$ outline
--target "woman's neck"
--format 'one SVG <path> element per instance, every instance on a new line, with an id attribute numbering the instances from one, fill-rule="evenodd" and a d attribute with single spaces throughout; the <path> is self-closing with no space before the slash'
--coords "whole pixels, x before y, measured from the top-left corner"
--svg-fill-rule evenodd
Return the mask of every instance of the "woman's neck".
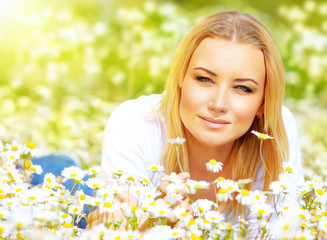
<path id="1" fill-rule="evenodd" d="M 194 200 L 200 198 L 204 198 L 209 200 L 216 201 L 215 191 L 212 184 L 218 177 L 223 177 L 226 179 L 232 179 L 232 163 L 230 159 L 231 154 L 234 143 L 227 144 L 222 146 L 206 146 L 202 144 L 197 141 L 193 141 L 187 138 L 188 157 L 189 171 L 191 179 L 199 181 L 201 180 L 209 182 L 211 184 L 209 189 L 204 189 L 199 191 L 196 196 L 193 196 Z M 217 173 L 209 172 L 206 168 L 206 164 L 210 159 L 214 159 L 218 162 L 224 163 L 223 164 L 222 170 Z"/>
<path id="2" fill-rule="evenodd" d="M 234 143 L 235 142 L 231 142 L 221 146 L 210 145 L 210 146 L 202 144 L 202 143 L 198 141 L 192 136 L 188 136 L 191 134 L 187 132 L 186 137 L 186 141 L 188 152 L 189 166 L 193 166 L 199 168 L 205 168 L 205 164 L 211 159 L 214 159 L 219 162 L 223 163 L 223 166 L 227 166 L 229 163 L 232 150 Z"/>

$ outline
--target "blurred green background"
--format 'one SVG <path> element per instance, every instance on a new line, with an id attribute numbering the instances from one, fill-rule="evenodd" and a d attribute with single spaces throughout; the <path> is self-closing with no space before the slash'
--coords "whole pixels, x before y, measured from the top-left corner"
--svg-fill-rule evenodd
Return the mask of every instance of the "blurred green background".
<path id="1" fill-rule="evenodd" d="M 209 1 L 191 0 L 159 1 L 125 0 L 108 1 L 102 0 L 0 0 L 0 140 L 6 141 L 16 140 L 20 142 L 33 141 L 46 153 L 57 151 L 73 153 L 82 161 L 83 165 L 98 164 L 100 160 L 103 130 L 112 110 L 122 101 L 142 95 L 162 92 L 172 56 L 180 40 L 189 27 L 203 17 L 216 12 L 230 10 L 241 12 L 248 12 L 268 27 L 278 43 L 285 66 L 286 78 L 286 96 L 285 103 L 295 114 L 299 129 L 306 177 L 312 179 L 325 177 L 324 169 L 327 169 L 327 116 L 326 112 L 327 98 L 327 1 L 235 0 L 216 0 Z"/>

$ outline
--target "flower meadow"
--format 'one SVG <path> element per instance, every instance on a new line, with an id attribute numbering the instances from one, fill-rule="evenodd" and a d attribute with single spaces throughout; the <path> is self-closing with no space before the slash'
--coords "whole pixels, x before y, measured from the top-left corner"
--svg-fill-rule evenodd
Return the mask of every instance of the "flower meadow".
<path id="1" fill-rule="evenodd" d="M 217 173 L 217 179 L 212 183 L 189 179 L 183 182 L 176 173 L 166 175 L 162 166 L 149 166 L 150 179 L 137 179 L 119 170 L 113 172 L 110 181 L 103 176 L 99 166 L 93 166 L 87 170 L 74 166 L 64 168 L 59 177 L 46 172 L 43 181 L 37 185 L 31 185 L 30 181 L 32 174 L 42 174 L 42 168 L 30 160 L 40 152 L 33 142 L 21 144 L 16 141 L 8 143 L 0 142 L 1 155 L 0 181 L 0 239 L 157 239 L 327 239 L 327 212 L 326 181 L 295 181 L 292 164 L 283 163 L 284 172 L 279 176 L 279 180 L 271 183 L 269 192 L 245 189 L 246 184 L 252 179 L 245 179 L 234 181 L 218 176 L 223 165 L 212 158 L 206 165 L 207 170 Z M 212 184 L 216 190 L 217 202 L 204 199 L 191 200 L 199 190 L 207 188 Z M 245 214 L 238 214 L 233 211 L 220 211 L 221 204 L 227 206 L 230 202 L 238 204 Z M 99 224 L 93 224 L 92 219 L 85 214 L 96 209 L 104 221 Z M 159 181 L 167 181 L 166 193 L 164 197 L 155 185 Z M 90 223 L 86 229 L 79 227 L 78 223 L 85 218 Z M 180 204 L 183 200 L 183 190 L 188 194 L 188 206 Z M 94 190 L 92 196 L 83 192 L 84 185 Z M 73 187 L 69 190 L 62 184 L 69 180 L 73 182 Z M 260 141 L 270 141 L 268 135 L 262 134 L 258 136 Z M 184 143 L 178 138 L 180 144 Z"/>

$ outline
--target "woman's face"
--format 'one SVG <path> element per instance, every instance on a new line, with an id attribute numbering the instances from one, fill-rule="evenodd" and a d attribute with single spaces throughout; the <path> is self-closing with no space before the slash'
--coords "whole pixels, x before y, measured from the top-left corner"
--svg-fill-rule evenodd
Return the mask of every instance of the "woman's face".
<path id="1" fill-rule="evenodd" d="M 263 52 L 248 44 L 242 44 L 215 38 L 205 38 L 196 49 L 191 59 L 182 84 L 180 106 L 180 115 L 185 128 L 187 141 L 198 142 L 207 146 L 211 146 L 215 147 L 233 143 L 237 139 L 247 132 L 256 116 L 263 113 L 263 104 L 265 81 L 265 68 Z"/>

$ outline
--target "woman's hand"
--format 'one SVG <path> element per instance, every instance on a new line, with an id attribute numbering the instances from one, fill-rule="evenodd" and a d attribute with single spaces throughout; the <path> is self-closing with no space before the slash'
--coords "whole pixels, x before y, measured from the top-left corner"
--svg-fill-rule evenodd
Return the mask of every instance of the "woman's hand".
<path id="1" fill-rule="evenodd" d="M 181 207 L 185 209 L 190 213 L 192 214 L 192 210 L 190 205 L 189 202 L 189 198 L 187 194 L 186 188 L 179 190 L 179 194 L 181 194 L 183 198 L 184 199 L 180 202 L 177 202 L 170 208 L 175 209 Z M 166 190 L 169 183 L 168 181 L 164 181 L 156 188 L 162 193 L 160 197 L 164 199 L 166 198 L 167 190 Z M 182 172 L 177 175 L 178 178 L 182 180 L 183 183 L 185 183 L 190 177 L 189 173 L 187 172 Z M 168 224 L 173 226 L 177 224 L 178 223 L 178 219 L 173 215 L 171 215 L 167 217 Z"/>

